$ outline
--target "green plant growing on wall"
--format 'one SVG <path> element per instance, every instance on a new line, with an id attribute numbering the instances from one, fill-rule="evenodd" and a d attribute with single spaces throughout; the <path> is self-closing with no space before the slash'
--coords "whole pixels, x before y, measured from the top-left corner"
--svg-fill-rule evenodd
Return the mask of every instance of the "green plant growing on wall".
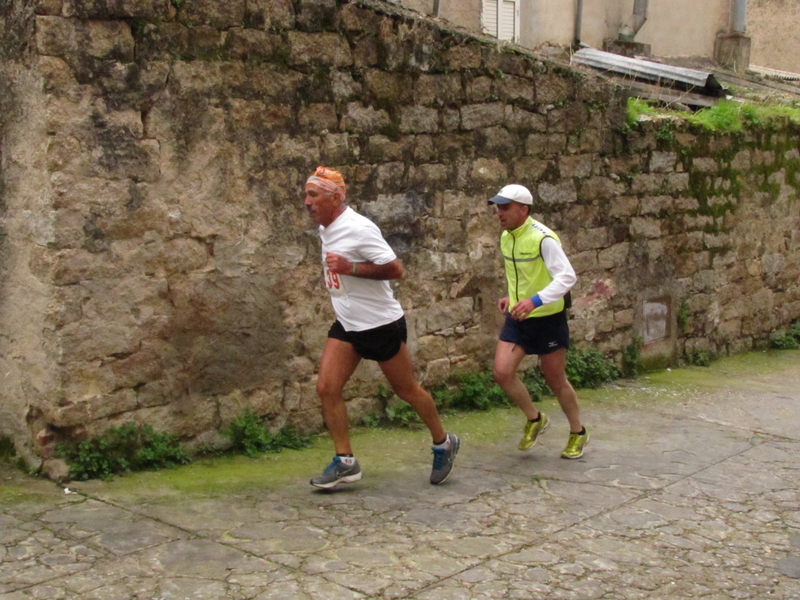
<path id="1" fill-rule="evenodd" d="M 687 331 L 690 312 L 687 300 L 685 298 L 681 300 L 679 308 L 677 312 L 677 324 L 678 330 L 682 333 L 686 333 Z"/>
<path id="2" fill-rule="evenodd" d="M 585 349 L 570 349 L 567 354 L 566 371 L 567 377 L 575 389 L 587 389 L 596 388 L 603 384 L 619 378 L 622 373 L 616 364 L 611 360 L 607 358 L 598 350 L 593 348 Z"/>
<path id="3" fill-rule="evenodd" d="M 12 440 L 8 437 L 0 437 L 0 460 L 6 460 L 13 459 L 16 455 L 15 448 Z"/>
<path id="4" fill-rule="evenodd" d="M 636 125 L 642 115 L 656 116 L 660 113 L 653 107 L 645 101 L 640 99 L 631 97 L 627 102 L 627 123 L 630 127 Z"/>
<path id="5" fill-rule="evenodd" d="M 687 351 L 684 357 L 684 362 L 691 365 L 706 367 L 710 366 L 712 359 L 712 355 L 710 352 L 697 349 Z"/>
<path id="6" fill-rule="evenodd" d="M 150 426 L 129 422 L 117 427 L 113 427 L 98 435 L 79 443 L 69 442 L 58 446 L 56 453 L 70 463 L 70 477 L 75 480 L 98 479 L 108 479 L 118 474 L 135 471 L 166 468 L 189 463 L 190 459 L 185 449 L 179 444 L 177 436 L 156 431 Z"/>
<path id="7" fill-rule="evenodd" d="M 533 401 L 540 401 L 551 392 L 545 381 L 541 369 L 532 367 L 525 370 L 522 376 L 522 380 L 531 395 Z"/>
<path id="8" fill-rule="evenodd" d="M 422 424 L 422 421 L 410 405 L 401 401 L 386 407 L 385 411 L 386 419 L 389 425 L 403 427 L 414 427 Z"/>
<path id="9" fill-rule="evenodd" d="M 625 377 L 634 377 L 638 376 L 641 362 L 641 356 L 642 342 L 641 338 L 637 337 L 623 349 L 622 362 L 622 372 Z"/>
<path id="10" fill-rule="evenodd" d="M 310 437 L 304 435 L 295 427 L 290 425 L 283 428 L 276 434 L 272 434 L 264 424 L 260 423 L 258 418 L 250 408 L 245 408 L 232 422 L 228 428 L 223 429 L 219 432 L 232 441 L 232 451 L 241 452 L 250 457 L 254 457 L 261 453 L 268 452 L 279 452 L 283 449 L 300 449 L 310 446 Z"/>
<path id="11" fill-rule="evenodd" d="M 433 391 L 434 398 L 438 405 L 444 408 L 450 408 L 462 410 L 487 410 L 496 406 L 505 406 L 509 405 L 504 393 L 494 382 L 490 373 L 472 373 L 464 372 L 456 375 L 457 384 L 451 388 L 443 386 Z"/>
<path id="12" fill-rule="evenodd" d="M 674 139 L 674 133 L 670 124 L 664 124 L 656 130 L 655 134 L 656 140 L 665 146 L 671 143 Z"/>
<path id="13" fill-rule="evenodd" d="M 770 335 L 769 342 L 770 348 L 783 350 L 800 348 L 800 320 L 790 326 L 785 333 L 780 333 L 774 332 Z"/>
<path id="14" fill-rule="evenodd" d="M 771 120 L 785 119 L 800 125 L 800 107 L 794 104 L 790 105 L 779 103 L 745 103 L 723 100 L 711 107 L 703 109 L 695 113 L 689 114 L 665 108 L 657 108 L 638 98 L 629 98 L 627 105 L 627 124 L 629 128 L 635 126 L 642 115 L 667 117 L 672 116 L 683 119 L 710 131 L 727 132 L 735 132 L 747 127 L 763 126 Z M 655 134 L 659 140 L 659 131 Z"/>

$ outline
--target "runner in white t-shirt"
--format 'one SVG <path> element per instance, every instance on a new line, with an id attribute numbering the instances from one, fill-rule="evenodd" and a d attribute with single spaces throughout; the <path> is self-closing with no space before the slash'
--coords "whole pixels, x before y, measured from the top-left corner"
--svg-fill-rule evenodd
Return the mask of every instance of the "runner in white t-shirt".
<path id="1" fill-rule="evenodd" d="M 434 459 L 430 480 L 432 484 L 444 483 L 449 476 L 460 445 L 458 435 L 444 432 L 433 398 L 416 381 L 409 352 L 406 345 L 407 329 L 402 308 L 394 298 L 389 281 L 402 277 L 403 267 L 375 224 L 346 206 L 346 187 L 341 173 L 320 166 L 306 182 L 304 203 L 312 220 L 319 225 L 325 285 L 330 294 L 337 319 L 330 329 L 321 358 L 316 388 L 321 400 L 323 417 L 334 443 L 336 456 L 322 474 L 311 479 L 312 486 L 329 489 L 341 482 L 354 482 L 362 478 L 360 467 L 352 452 L 349 435 L 347 411 L 342 392 L 345 385 L 362 359 L 376 360 L 395 393 L 416 411 L 432 434 Z"/>

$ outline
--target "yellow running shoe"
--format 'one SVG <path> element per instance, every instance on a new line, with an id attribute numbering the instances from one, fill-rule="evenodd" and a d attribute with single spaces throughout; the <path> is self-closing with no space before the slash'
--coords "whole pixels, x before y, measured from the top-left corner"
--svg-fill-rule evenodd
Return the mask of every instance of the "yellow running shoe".
<path id="1" fill-rule="evenodd" d="M 524 451 L 529 449 L 535 445 L 540 434 L 542 434 L 549 426 L 549 420 L 544 414 L 540 412 L 540 420 L 535 422 L 527 421 L 523 431 L 523 436 L 518 446 L 520 451 Z"/>
<path id="2" fill-rule="evenodd" d="M 587 428 L 583 428 L 584 433 L 580 434 L 570 433 L 567 445 L 565 449 L 561 454 L 561 458 L 572 459 L 577 459 L 583 456 L 585 447 L 588 443 L 589 438 Z"/>

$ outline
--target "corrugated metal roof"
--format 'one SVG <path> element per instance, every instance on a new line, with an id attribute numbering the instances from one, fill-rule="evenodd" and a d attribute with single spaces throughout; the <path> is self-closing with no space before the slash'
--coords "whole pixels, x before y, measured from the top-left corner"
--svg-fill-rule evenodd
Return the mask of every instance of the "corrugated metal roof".
<path id="1" fill-rule="evenodd" d="M 573 54 L 571 61 L 574 64 L 589 66 L 597 69 L 627 76 L 632 78 L 649 81 L 663 85 L 671 85 L 678 83 L 689 88 L 701 88 L 704 93 L 714 96 L 723 96 L 724 90 L 712 73 L 632 58 L 591 48 L 583 48 Z"/>
<path id="2" fill-rule="evenodd" d="M 790 81 L 800 81 L 800 73 L 795 73 L 773 69 L 765 67 L 750 65 L 747 69 L 761 75 Z"/>

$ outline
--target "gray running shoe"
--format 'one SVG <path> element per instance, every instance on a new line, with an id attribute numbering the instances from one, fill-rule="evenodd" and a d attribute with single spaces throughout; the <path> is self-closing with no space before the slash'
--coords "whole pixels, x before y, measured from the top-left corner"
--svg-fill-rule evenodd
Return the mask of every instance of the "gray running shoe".
<path id="1" fill-rule="evenodd" d="M 359 464 L 356 460 L 353 465 L 345 465 L 339 456 L 335 456 L 332 462 L 326 468 L 322 474 L 311 479 L 310 482 L 314 487 L 329 489 L 341 482 L 349 483 L 357 481 L 361 479 L 362 475 Z"/>
<path id="2" fill-rule="evenodd" d="M 433 461 L 433 466 L 430 478 L 430 483 L 436 485 L 444 483 L 450 476 L 460 445 L 460 440 L 458 436 L 454 434 L 448 433 L 447 435 L 450 440 L 450 446 L 446 449 L 433 447 L 432 450 L 434 456 Z"/>

